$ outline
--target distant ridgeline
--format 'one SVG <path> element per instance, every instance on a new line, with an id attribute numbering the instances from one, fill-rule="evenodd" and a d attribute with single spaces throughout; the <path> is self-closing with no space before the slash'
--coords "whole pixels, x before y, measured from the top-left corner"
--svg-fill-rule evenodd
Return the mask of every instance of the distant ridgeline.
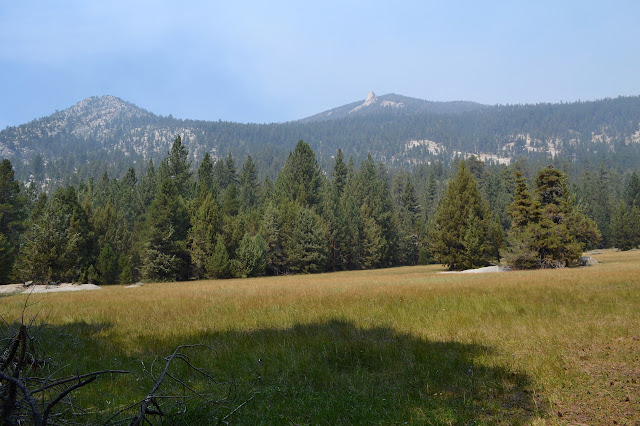
<path id="1" fill-rule="evenodd" d="M 314 151 L 324 169 L 330 168 L 338 148 L 358 165 L 370 153 L 376 162 L 382 162 L 392 170 L 409 170 L 438 161 L 447 166 L 457 157 L 467 157 L 473 153 L 482 161 L 506 165 L 523 156 L 537 164 L 566 161 L 574 165 L 601 163 L 622 173 L 637 168 L 640 161 L 640 97 L 623 97 L 586 102 L 554 104 L 488 106 L 470 102 L 431 102 L 393 94 L 377 97 L 372 91 L 365 100 L 330 110 L 302 120 L 284 123 L 258 124 L 187 120 L 158 116 L 112 96 L 88 98 L 65 110 L 20 126 L 7 128 L 0 132 L 0 158 L 8 158 L 15 167 L 17 178 L 23 182 L 34 181 L 41 186 L 50 188 L 102 175 L 107 170 L 112 177 L 122 177 L 131 166 L 141 175 L 151 158 L 157 163 L 166 155 L 175 136 L 179 135 L 188 146 L 192 166 L 196 168 L 207 151 L 214 158 L 223 158 L 230 154 L 239 159 L 251 155 L 263 176 L 274 178 L 283 165 L 287 154 L 299 140 L 305 140 Z"/>

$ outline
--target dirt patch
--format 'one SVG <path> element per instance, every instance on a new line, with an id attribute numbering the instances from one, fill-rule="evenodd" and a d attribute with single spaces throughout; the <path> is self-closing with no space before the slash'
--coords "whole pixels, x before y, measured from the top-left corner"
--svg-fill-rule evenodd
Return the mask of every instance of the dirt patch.
<path id="1" fill-rule="evenodd" d="M 559 421 L 571 424 L 603 424 L 640 425 L 640 337 L 621 337 L 608 342 L 586 346 L 575 351 L 572 360 L 581 372 L 582 376 L 577 385 L 565 390 L 561 396 L 562 401 L 555 404 L 554 411 Z M 580 388 L 580 393 L 574 390 Z"/>
<path id="2" fill-rule="evenodd" d="M 444 271 L 439 273 L 444 274 L 449 274 L 470 273 L 482 273 L 505 272 L 511 269 L 499 266 L 488 266 L 485 267 L 460 271 Z"/>
<path id="3" fill-rule="evenodd" d="M 12 284 L 0 286 L 0 294 L 9 294 L 20 293 L 24 294 L 33 293 L 40 293 L 63 292 L 70 291 L 93 290 L 102 289 L 98 286 L 93 284 L 80 284 L 62 283 L 64 284 L 50 285 L 34 285 L 27 287 L 22 284 Z"/>

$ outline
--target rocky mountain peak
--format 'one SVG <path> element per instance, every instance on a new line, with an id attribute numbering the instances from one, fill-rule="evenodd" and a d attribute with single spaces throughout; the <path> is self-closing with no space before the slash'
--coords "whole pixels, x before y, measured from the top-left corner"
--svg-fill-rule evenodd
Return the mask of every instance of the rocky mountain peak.
<path id="1" fill-rule="evenodd" d="M 378 99 L 373 91 L 371 91 L 367 96 L 364 103 L 365 106 L 369 105 L 373 103 L 377 102 Z"/>
<path id="2" fill-rule="evenodd" d="M 349 114 L 355 113 L 364 108 L 373 105 L 377 105 L 383 107 L 401 108 L 405 105 L 401 102 L 397 102 L 386 100 L 380 102 L 378 98 L 372 90 L 367 96 L 364 103 L 361 104 L 349 111 Z"/>

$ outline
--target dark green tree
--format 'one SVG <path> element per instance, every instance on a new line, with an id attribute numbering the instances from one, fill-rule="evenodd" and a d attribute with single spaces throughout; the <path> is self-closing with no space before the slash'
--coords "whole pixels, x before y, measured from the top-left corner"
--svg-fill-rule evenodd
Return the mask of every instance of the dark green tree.
<path id="1" fill-rule="evenodd" d="M 214 181 L 220 190 L 226 190 L 230 184 L 238 184 L 238 178 L 236 172 L 235 162 L 232 154 L 230 152 L 226 159 L 222 159 L 217 160 L 214 166 L 213 173 L 214 177 Z"/>
<path id="2" fill-rule="evenodd" d="M 207 260 L 206 268 L 208 276 L 216 278 L 227 278 L 230 276 L 231 272 L 229 255 L 225 245 L 224 239 L 222 235 L 218 235 L 216 241 L 213 253 Z"/>
<path id="3" fill-rule="evenodd" d="M 340 148 L 337 152 L 334 163 L 333 178 L 333 184 L 337 191 L 338 197 L 342 194 L 348 179 L 348 168 L 344 161 L 344 154 Z"/>
<path id="4" fill-rule="evenodd" d="M 425 205 L 424 209 L 425 213 L 425 219 L 428 220 L 433 217 L 437 208 L 438 183 L 435 176 L 434 168 L 433 167 L 429 169 L 429 173 L 425 197 Z"/>
<path id="5" fill-rule="evenodd" d="M 344 192 L 340 200 L 339 221 L 340 237 L 337 242 L 338 259 L 343 269 L 360 269 L 363 267 L 364 247 L 364 226 L 359 208 L 354 197 L 350 194 Z"/>
<path id="6" fill-rule="evenodd" d="M 189 224 L 187 211 L 182 200 L 178 195 L 176 186 L 171 178 L 165 178 L 160 184 L 158 191 L 147 212 L 145 228 L 145 242 L 142 255 L 143 260 L 142 273 L 144 278 L 151 281 L 169 281 L 187 278 L 188 266 L 188 257 L 186 241 Z"/>
<path id="7" fill-rule="evenodd" d="M 14 258 L 13 248 L 8 240 L 4 235 L 0 233 L 0 284 L 6 284 L 10 282 L 9 277 L 11 272 L 13 268 Z"/>
<path id="8" fill-rule="evenodd" d="M 118 279 L 120 284 L 131 284 L 133 281 L 132 267 L 130 257 L 124 254 L 121 254 L 118 259 L 118 268 L 120 272 Z"/>
<path id="9" fill-rule="evenodd" d="M 231 263 L 231 268 L 234 276 L 243 278 L 257 276 L 263 273 L 266 267 L 266 254 L 267 252 L 265 240 L 259 235 L 252 237 L 246 232 L 236 251 L 236 257 Z"/>
<path id="10" fill-rule="evenodd" d="M 491 259 L 491 248 L 489 242 L 489 226 L 491 217 L 487 203 L 482 197 L 475 180 L 467 168 L 464 160 L 459 163 L 458 171 L 454 179 L 448 184 L 435 217 L 435 228 L 433 232 L 430 249 L 437 261 L 448 266 L 450 270 L 458 270 L 486 265 Z"/>
<path id="11" fill-rule="evenodd" d="M 319 272 L 323 271 L 326 264 L 326 260 L 325 243 L 323 225 L 321 218 L 308 208 L 303 207 L 299 209 L 294 221 L 291 236 L 285 243 L 285 253 L 289 269 L 293 272 L 300 272 L 304 273 Z"/>
<path id="12" fill-rule="evenodd" d="M 240 203 L 238 199 L 238 191 L 237 187 L 235 183 L 231 183 L 224 191 L 221 202 L 221 211 L 223 215 L 232 217 L 238 215 L 240 208 Z"/>
<path id="13" fill-rule="evenodd" d="M 145 211 L 150 205 L 157 192 L 158 183 L 158 179 L 153 160 L 149 160 L 145 173 L 142 178 L 138 187 L 139 204 L 141 209 Z"/>
<path id="14" fill-rule="evenodd" d="M 95 267 L 98 273 L 98 283 L 103 284 L 117 284 L 119 281 L 119 275 L 120 273 L 117 254 L 113 250 L 110 244 L 106 244 L 101 248 Z"/>
<path id="15" fill-rule="evenodd" d="M 397 231 L 394 219 L 394 204 L 386 177 L 381 174 L 370 153 L 354 177 L 353 184 L 349 189 L 360 209 L 363 226 L 363 266 L 367 268 L 389 266 L 393 263 L 397 241 Z"/>
<path id="16" fill-rule="evenodd" d="M 259 186 L 257 178 L 257 170 L 251 156 L 248 156 L 247 159 L 243 165 L 240 175 L 240 189 L 239 200 L 242 211 L 245 212 L 257 208 L 259 197 Z"/>
<path id="17" fill-rule="evenodd" d="M 168 167 L 168 176 L 164 176 L 161 172 L 161 178 L 169 177 L 173 180 L 178 192 L 183 198 L 188 199 L 190 198 L 193 191 L 193 187 L 192 174 L 190 170 L 191 163 L 188 159 L 188 152 L 183 144 L 180 136 L 178 135 L 174 140 L 171 148 L 168 153 L 166 164 Z"/>
<path id="18" fill-rule="evenodd" d="M 314 152 L 306 143 L 300 140 L 296 146 L 295 150 L 290 153 L 284 167 L 277 177 L 274 190 L 279 201 L 289 200 L 294 201 L 305 207 L 310 207 L 319 204 L 321 196 L 322 178 L 322 172 L 320 167 L 317 162 Z"/>
<path id="19" fill-rule="evenodd" d="M 535 184 L 536 197 L 532 198 L 524 179 L 520 174 L 517 175 L 516 190 L 509 212 L 513 219 L 512 226 L 508 236 L 509 247 L 505 254 L 505 262 L 511 266 L 518 269 L 563 267 L 577 260 L 586 244 L 595 243 L 600 236 L 593 221 L 585 217 L 577 207 L 566 185 L 567 175 L 551 166 L 540 170 L 536 177 Z"/>
<path id="20" fill-rule="evenodd" d="M 19 249 L 20 239 L 25 227 L 24 222 L 26 214 L 26 200 L 23 194 L 21 194 L 19 182 L 14 179 L 15 172 L 9 160 L 5 159 L 0 162 L 0 238 L 2 241 L 2 253 L 3 273 L 0 273 L 0 284 L 4 284 L 8 282 L 9 274 L 13 267 L 15 260 L 15 256 Z"/>
<path id="21" fill-rule="evenodd" d="M 634 205 L 630 207 L 622 200 L 614 212 L 611 225 L 612 229 L 614 246 L 623 251 L 633 249 L 640 246 L 640 209 Z"/>
<path id="22" fill-rule="evenodd" d="M 613 213 L 615 209 L 615 178 L 610 171 L 601 166 L 598 170 L 586 170 L 582 175 L 580 179 L 579 195 L 585 206 L 585 215 L 593 220 L 596 224 L 602 235 L 600 247 L 612 247 L 612 231 L 611 226 Z"/>
<path id="23" fill-rule="evenodd" d="M 195 278 L 202 278 L 205 274 L 207 261 L 213 253 L 217 235 L 220 229 L 220 220 L 218 208 L 213 198 L 211 193 L 208 193 L 197 209 L 192 219 L 192 226 L 189 230 L 188 235 L 188 244 L 193 272 Z"/>
<path id="24" fill-rule="evenodd" d="M 285 258 L 283 244 L 281 235 L 282 223 L 282 218 L 279 209 L 273 202 L 269 202 L 266 206 L 262 221 L 260 232 L 265 242 L 266 248 L 266 272 L 276 275 L 284 272 L 286 263 Z"/>
<path id="25" fill-rule="evenodd" d="M 215 200 L 217 193 L 216 192 L 213 174 L 213 168 L 214 166 L 208 151 L 203 158 L 202 162 L 201 162 L 197 172 L 197 195 L 201 198 L 205 198 L 207 194 L 211 194 Z"/>
<path id="26" fill-rule="evenodd" d="M 634 171 L 631 176 L 629 182 L 625 188 L 623 196 L 625 203 L 629 206 L 636 206 L 640 209 L 640 178 L 636 172 Z"/>
<path id="27" fill-rule="evenodd" d="M 124 224 L 127 230 L 131 231 L 136 223 L 139 221 L 143 213 L 143 206 L 139 201 L 140 197 L 138 193 L 137 177 L 134 170 L 131 166 L 119 183 L 117 190 L 115 202 L 116 202 Z"/>
<path id="28" fill-rule="evenodd" d="M 81 268 L 80 259 L 80 244 L 81 236 L 76 228 L 70 226 L 72 212 L 62 208 L 55 195 L 32 220 L 25 234 L 20 250 L 19 262 L 17 266 L 21 280 L 32 280 L 39 283 L 70 281 L 79 277 Z"/>
<path id="29" fill-rule="evenodd" d="M 507 230 L 510 226 L 511 220 L 507 212 L 508 207 L 512 200 L 512 198 L 507 189 L 507 185 L 505 184 L 503 174 L 497 171 L 493 170 L 486 173 L 486 182 L 484 188 L 484 195 L 489 205 L 489 208 L 491 212 L 498 220 L 502 228 Z"/>

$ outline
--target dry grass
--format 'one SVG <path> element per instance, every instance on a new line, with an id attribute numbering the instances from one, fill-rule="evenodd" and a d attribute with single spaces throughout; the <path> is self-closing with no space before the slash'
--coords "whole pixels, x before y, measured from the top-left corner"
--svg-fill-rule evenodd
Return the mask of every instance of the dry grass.
<path id="1" fill-rule="evenodd" d="M 256 398 L 235 417 L 238 423 L 394 423 L 461 424 L 475 420 L 481 423 L 636 423 L 640 421 L 640 252 L 605 251 L 595 256 L 601 263 L 591 268 L 482 274 L 436 274 L 443 268 L 434 266 L 253 279 L 153 284 L 138 288 L 108 287 L 102 291 L 32 295 L 30 312 L 41 311 L 49 323 L 67 330 L 77 339 L 57 345 L 57 356 L 75 358 L 81 370 L 99 367 L 136 369 L 140 359 L 148 364 L 155 355 L 164 355 L 180 344 L 207 343 L 218 349 L 216 357 L 199 360 L 224 377 L 237 377 L 241 399 L 254 394 Z M 17 295 L 0 299 L 3 318 L 18 318 L 26 298 Z M 123 386 L 122 378 L 95 388 L 102 396 Z M 129 385 L 121 400 L 144 391 L 142 385 Z"/>

